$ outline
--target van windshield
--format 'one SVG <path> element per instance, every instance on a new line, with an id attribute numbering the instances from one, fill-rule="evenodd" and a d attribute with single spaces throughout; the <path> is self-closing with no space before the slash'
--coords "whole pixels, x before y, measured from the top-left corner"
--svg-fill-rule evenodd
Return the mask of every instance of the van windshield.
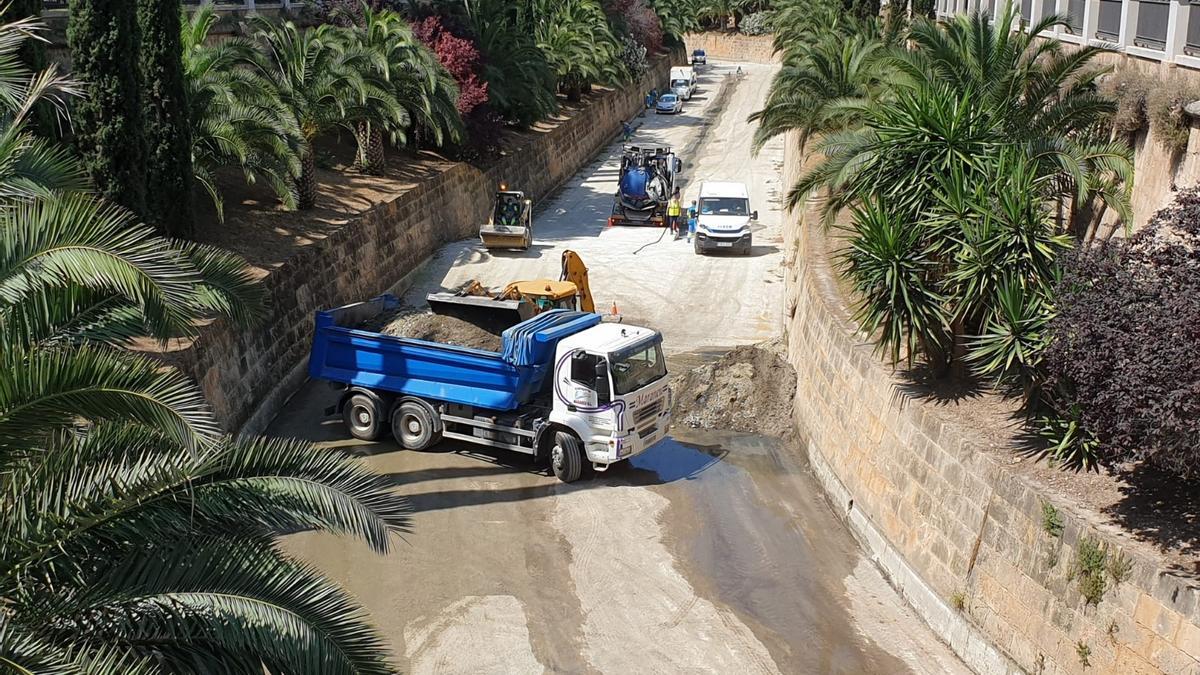
<path id="1" fill-rule="evenodd" d="M 730 197 L 712 197 L 708 198 L 701 198 L 699 205 L 701 215 L 741 216 L 745 216 L 749 215 L 748 203 L 747 199 Z"/>
<path id="2" fill-rule="evenodd" d="M 672 88 L 677 88 L 675 87 L 684 88 L 688 86 L 687 80 L 683 79 L 674 79 L 671 84 Z"/>
<path id="3" fill-rule="evenodd" d="M 611 365 L 614 391 L 618 395 L 629 394 L 666 376 L 666 364 L 661 349 L 661 341 L 656 339 L 653 343 L 635 346 L 632 351 L 611 355 Z"/>

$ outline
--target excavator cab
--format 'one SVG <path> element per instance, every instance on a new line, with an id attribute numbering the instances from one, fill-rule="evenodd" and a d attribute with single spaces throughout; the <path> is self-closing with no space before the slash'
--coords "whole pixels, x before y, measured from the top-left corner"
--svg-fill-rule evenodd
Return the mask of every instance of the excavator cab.
<path id="1" fill-rule="evenodd" d="M 480 227 L 480 239 L 486 249 L 528 249 L 532 244 L 532 202 L 520 191 L 509 191 L 506 185 L 501 185 L 495 197 L 492 214 L 489 223 Z"/>

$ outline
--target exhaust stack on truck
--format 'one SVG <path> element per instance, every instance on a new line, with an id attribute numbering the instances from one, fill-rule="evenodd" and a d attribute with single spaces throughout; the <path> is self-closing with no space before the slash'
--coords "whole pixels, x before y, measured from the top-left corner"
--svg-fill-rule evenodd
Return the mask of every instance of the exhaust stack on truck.
<path id="1" fill-rule="evenodd" d="M 566 310 L 550 310 L 504 331 L 500 353 L 396 337 L 354 327 L 399 305 L 397 298 L 384 295 L 369 301 L 317 313 L 309 364 L 310 377 L 329 381 L 343 391 L 329 413 L 339 412 L 352 436 L 374 442 L 390 432 L 405 449 L 423 450 L 446 438 L 495 447 L 549 459 L 555 475 L 566 483 L 579 479 L 587 461 L 597 471 L 641 453 L 664 438 L 669 427 L 671 403 L 660 333 L 651 329 L 602 322 L 600 315 Z"/>

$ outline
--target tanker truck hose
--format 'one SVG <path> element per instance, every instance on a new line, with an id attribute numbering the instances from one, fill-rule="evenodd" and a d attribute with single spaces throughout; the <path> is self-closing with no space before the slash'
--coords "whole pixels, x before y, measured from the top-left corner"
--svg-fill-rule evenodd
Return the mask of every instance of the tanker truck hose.
<path id="1" fill-rule="evenodd" d="M 647 243 L 638 248 L 632 252 L 632 255 L 636 255 L 646 248 L 650 246 L 655 245 L 661 242 L 668 230 L 669 229 L 665 227 L 661 230 L 659 238 L 652 242 Z"/>

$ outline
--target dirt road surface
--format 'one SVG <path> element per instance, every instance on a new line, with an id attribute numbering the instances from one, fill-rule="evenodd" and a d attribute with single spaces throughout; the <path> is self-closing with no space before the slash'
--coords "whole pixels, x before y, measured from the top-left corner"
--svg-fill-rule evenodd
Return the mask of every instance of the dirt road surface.
<path id="1" fill-rule="evenodd" d="M 340 582 L 361 600 L 394 649 L 396 664 L 409 673 L 955 673 L 967 671 L 894 594 L 829 507 L 797 450 L 760 437 L 676 429 L 674 438 L 590 481 L 564 485 L 518 456 L 447 442 L 427 453 L 402 452 L 390 441 L 367 445 L 350 439 L 338 420 L 321 420 L 321 410 L 334 402 L 327 386 L 309 383 L 271 426 L 271 434 L 297 436 L 358 451 L 412 501 L 414 531 L 387 557 L 329 535 L 300 534 L 285 543 Z M 674 369 L 703 360 L 722 349 L 768 339 L 781 330 L 780 141 L 752 158 L 747 116 L 763 103 L 773 69 L 744 64 L 745 77 L 724 79 L 735 67 L 720 63 L 700 74 L 700 91 L 681 115 L 641 117 L 636 139 L 670 143 L 684 151 L 687 202 L 704 178 L 746 182 L 759 215 L 752 255 L 700 257 L 656 228 L 604 228 L 617 180 L 617 142 L 535 211 L 535 249 L 525 253 L 485 252 L 472 240 L 445 246 L 415 278 L 405 299 L 418 305 L 425 294 L 475 278 L 495 287 L 516 279 L 556 277 L 562 249 L 577 250 L 588 265 L 598 306 L 617 304 L 626 321 L 659 328 Z"/>

